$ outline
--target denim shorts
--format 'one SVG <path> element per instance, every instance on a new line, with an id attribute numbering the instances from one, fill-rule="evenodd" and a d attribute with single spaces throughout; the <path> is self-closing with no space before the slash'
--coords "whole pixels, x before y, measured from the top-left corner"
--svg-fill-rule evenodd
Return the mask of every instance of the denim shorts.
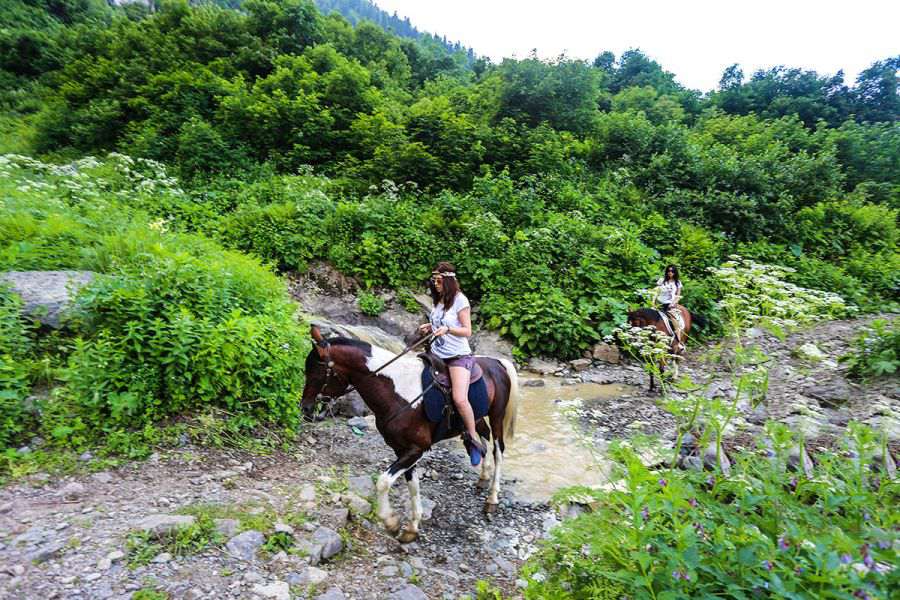
<path id="1" fill-rule="evenodd" d="M 466 368 L 471 373 L 475 365 L 475 356 L 470 354 L 470 355 L 457 356 L 446 359 L 443 360 L 448 367 L 459 367 Z"/>

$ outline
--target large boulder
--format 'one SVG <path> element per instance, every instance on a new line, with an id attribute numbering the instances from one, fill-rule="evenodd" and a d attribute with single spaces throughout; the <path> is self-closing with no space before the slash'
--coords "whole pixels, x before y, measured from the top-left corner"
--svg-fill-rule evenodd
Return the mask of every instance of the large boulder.
<path id="1" fill-rule="evenodd" d="M 94 280 L 94 274 L 87 271 L 13 271 L 0 274 L 0 283 L 4 282 L 10 285 L 11 289 L 22 298 L 24 314 L 54 328 L 59 328 L 63 323 L 66 311 L 70 306 L 76 290 Z"/>

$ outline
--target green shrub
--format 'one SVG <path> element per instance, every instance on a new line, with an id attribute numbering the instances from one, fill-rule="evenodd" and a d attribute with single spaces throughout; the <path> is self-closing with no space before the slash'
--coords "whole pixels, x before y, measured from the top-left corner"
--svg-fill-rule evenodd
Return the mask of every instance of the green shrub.
<path id="1" fill-rule="evenodd" d="M 854 429 L 854 445 L 862 456 L 856 460 L 839 452 L 823 451 L 818 456 L 815 478 L 808 479 L 786 468 L 791 447 L 797 443 L 783 430 L 774 449 L 737 455 L 735 469 L 738 473 L 726 479 L 698 471 L 649 471 L 630 448 L 621 446 L 613 454 L 621 462 L 624 481 L 612 491 L 595 493 L 594 511 L 562 524 L 523 569 L 528 582 L 526 599 L 563 598 L 582 599 L 631 597 L 635 599 L 725 597 L 741 598 L 764 597 L 811 598 L 833 597 L 888 598 L 898 582 L 895 551 L 898 540 L 895 508 L 900 490 L 894 481 L 872 479 L 863 466 L 875 450 L 871 431 Z"/>
<path id="2" fill-rule="evenodd" d="M 360 293 L 357 300 L 360 310 L 365 314 L 371 316 L 377 316 L 385 310 L 385 302 L 378 296 L 372 293 L 364 291 Z"/>
<path id="3" fill-rule="evenodd" d="M 550 288 L 542 291 L 525 294 L 519 297 L 507 298 L 499 295 L 486 297 L 482 307 L 482 313 L 489 327 L 499 330 L 500 335 L 509 335 L 514 341 L 518 352 L 527 356 L 539 355 L 558 356 L 569 358 L 579 355 L 597 336 L 593 329 L 585 324 L 585 319 L 558 288 Z"/>
<path id="4" fill-rule="evenodd" d="M 32 419 L 25 411 L 25 401 L 30 389 L 27 361 L 31 343 L 26 333 L 25 321 L 21 316 L 21 300 L 4 283 L 0 282 L 0 448 L 11 446 L 18 442 Z"/>
<path id="5" fill-rule="evenodd" d="M 162 197 L 177 196 L 177 186 L 158 169 L 145 176 L 136 172 L 143 168 L 157 169 L 153 163 L 134 164 L 126 157 L 116 157 L 104 162 L 88 158 L 66 166 L 51 165 L 30 159 L 8 157 L 0 166 L 9 176 L 4 182 L 7 199 L 0 216 L 0 269 L 86 269 L 99 273 L 94 282 L 79 292 L 74 307 L 72 350 L 59 377 L 60 390 L 47 403 L 43 416 L 48 434 L 61 444 L 79 445 L 94 431 L 106 432 L 112 441 L 117 432 L 180 413 L 211 407 L 223 408 L 244 428 L 262 421 L 294 427 L 300 418 L 296 401 L 303 384 L 302 362 L 309 342 L 294 320 L 294 305 L 288 301 L 284 284 L 252 258 L 228 250 L 198 235 L 171 232 L 131 204 L 145 199 L 146 189 L 159 189 Z M 135 451 L 127 444 L 119 444 L 129 455 Z"/>
<path id="6" fill-rule="evenodd" d="M 878 319 L 872 322 L 871 327 L 863 330 L 854 340 L 850 351 L 840 358 L 842 362 L 848 365 L 851 376 L 861 379 L 888 375 L 896 373 L 900 367 L 900 321 L 895 319 L 891 322 L 884 319 Z"/>

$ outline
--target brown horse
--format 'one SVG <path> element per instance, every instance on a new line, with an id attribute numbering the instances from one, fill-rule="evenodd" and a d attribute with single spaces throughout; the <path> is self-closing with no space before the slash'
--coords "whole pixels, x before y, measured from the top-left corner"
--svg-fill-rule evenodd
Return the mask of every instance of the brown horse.
<path id="1" fill-rule="evenodd" d="M 314 325 L 311 332 L 315 345 L 307 358 L 305 368 L 306 381 L 301 405 L 306 415 L 311 416 L 320 397 L 335 398 L 345 393 L 350 385 L 355 388 L 375 416 L 377 430 L 398 457 L 377 480 L 377 513 L 391 534 L 400 533 L 400 522 L 389 502 L 389 488 L 402 474 L 407 479 L 411 502 L 411 520 L 399 535 L 400 541 L 406 543 L 417 538 L 422 512 L 418 474 L 414 468 L 423 455 L 434 443 L 462 434 L 462 428 L 452 428 L 445 432 L 426 418 L 423 402 L 417 401 L 423 394 L 421 379 L 423 364 L 417 357 L 409 355 L 401 356 L 384 369 L 378 369 L 397 357 L 386 350 L 361 341 L 344 338 L 325 339 Z M 482 418 L 475 428 L 486 443 L 493 439 L 493 473 L 484 512 L 496 512 L 500 487 L 502 459 L 506 441 L 511 441 L 514 434 L 518 397 L 517 375 L 514 366 L 506 360 L 477 356 L 477 361 L 483 371 L 489 399 L 488 424 Z M 483 462 L 480 483 L 487 482 L 489 470 L 486 456 Z"/>
<path id="2" fill-rule="evenodd" d="M 676 335 L 673 336 L 674 324 L 671 325 L 673 329 L 671 330 L 662 317 L 659 310 L 651 308 L 643 308 L 629 312 L 627 316 L 629 325 L 641 328 L 652 327 L 662 335 L 670 339 L 669 355 L 676 358 L 684 353 L 684 343 L 687 339 L 694 320 L 700 321 L 700 317 L 691 315 L 689 310 L 678 304 L 676 308 L 680 311 L 684 325 L 682 333 L 682 339 L 678 340 Z M 664 373 L 667 361 L 664 357 L 658 365 L 660 374 Z M 654 374 L 650 373 L 650 391 L 655 389 Z M 671 317 L 667 316 L 671 322 Z M 675 365 L 677 371 L 677 361 Z"/>

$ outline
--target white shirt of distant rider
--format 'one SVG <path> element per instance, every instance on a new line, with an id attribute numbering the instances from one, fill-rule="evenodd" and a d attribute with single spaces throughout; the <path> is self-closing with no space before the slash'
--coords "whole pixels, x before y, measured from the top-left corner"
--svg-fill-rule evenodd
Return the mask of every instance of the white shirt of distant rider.
<path id="1" fill-rule="evenodd" d="M 664 278 L 660 278 L 657 283 L 659 289 L 658 296 L 658 300 L 660 304 L 671 304 L 675 303 L 675 299 L 680 295 L 682 284 L 673 280 L 665 280 Z"/>
<path id="2" fill-rule="evenodd" d="M 469 299 L 461 292 L 457 292 L 450 308 L 445 310 L 442 300 L 432 310 L 430 320 L 434 332 L 442 326 L 446 326 L 450 328 L 461 328 L 462 324 L 457 314 L 462 310 L 470 307 Z M 431 346 L 432 352 L 442 358 L 447 358 L 472 354 L 468 339 L 448 333 L 434 339 Z"/>

